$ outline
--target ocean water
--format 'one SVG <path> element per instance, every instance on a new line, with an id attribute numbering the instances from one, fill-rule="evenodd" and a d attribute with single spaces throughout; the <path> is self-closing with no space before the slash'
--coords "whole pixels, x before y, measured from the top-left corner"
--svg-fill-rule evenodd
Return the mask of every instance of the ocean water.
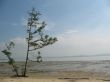
<path id="1" fill-rule="evenodd" d="M 29 62 L 28 65 L 28 72 L 31 73 L 41 73 L 39 72 L 44 73 L 50 73 L 57 72 L 61 71 L 59 72 L 68 71 L 66 72 L 71 71 L 82 71 L 86 72 L 99 73 L 110 74 L 110 60 L 106 60 L 102 61 L 102 60 L 100 61 L 46 61 L 41 63 L 33 62 Z M 0 63 L 0 74 L 9 74 L 13 73 L 11 69 L 11 65 L 10 67 L 7 63 Z M 20 69 L 24 63 L 25 62 L 17 62 L 17 65 L 20 66 Z"/>
<path id="2" fill-rule="evenodd" d="M 108 74 L 110 74 L 110 61 L 52 61 L 54 62 L 50 61 L 52 62 L 47 61 L 49 62 L 44 62 L 40 64 L 33 65 L 33 67 L 29 69 L 37 70 L 42 71 L 46 72 L 45 71 L 49 72 L 62 71 L 79 71 L 92 72 L 97 73 L 95 72 L 99 73 L 97 72 L 101 73 L 100 72 Z"/>
<path id="3" fill-rule="evenodd" d="M 28 64 L 28 72 L 31 73 L 51 73 L 67 71 L 82 71 L 87 72 L 98 73 L 109 74 L 110 76 L 110 58 L 109 54 L 105 54 L 107 55 L 95 55 L 89 56 L 91 55 L 87 56 L 72 56 L 56 57 L 43 57 L 43 61 L 42 63 L 38 63 L 34 61 L 35 62 L 30 61 Z M 13 68 L 6 63 L 4 63 L 3 64 L 3 60 L 1 60 L 2 62 L 0 62 L 0 74 L 4 75 L 7 74 L 13 74 L 12 69 Z M 17 62 L 17 66 L 18 65 L 20 69 L 19 71 L 21 72 L 20 70 L 23 68 L 24 62 Z M 5 62 L 8 60 L 4 60 Z"/>
<path id="4" fill-rule="evenodd" d="M 110 54 L 100 54 L 96 55 L 82 55 L 68 56 L 60 56 L 60 55 L 56 57 L 48 57 L 42 56 L 44 62 L 45 61 L 97 61 L 106 60 L 110 60 Z M 19 59 L 18 57 L 16 58 L 17 57 L 13 58 L 17 61 L 23 61 L 26 59 L 21 57 Z M 1 57 L 0 58 L 0 62 L 4 62 L 8 60 L 7 59 L 5 56 L 4 59 Z M 30 57 L 30 60 L 32 60 L 36 61 L 36 58 L 34 57 Z"/>
<path id="5" fill-rule="evenodd" d="M 87 55 L 75 56 L 71 56 L 57 57 L 43 57 L 43 60 L 48 61 L 95 61 L 106 60 L 110 60 L 110 55 L 108 54 L 104 54 L 106 55 Z"/>

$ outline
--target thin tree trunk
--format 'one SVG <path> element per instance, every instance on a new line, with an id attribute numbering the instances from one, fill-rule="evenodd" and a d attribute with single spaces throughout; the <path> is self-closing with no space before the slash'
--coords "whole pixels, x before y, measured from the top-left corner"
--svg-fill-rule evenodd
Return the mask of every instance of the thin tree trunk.
<path id="1" fill-rule="evenodd" d="M 16 69 L 15 65 L 13 63 L 12 65 L 17 77 L 19 76 L 18 71 Z"/>
<path id="2" fill-rule="evenodd" d="M 27 70 L 27 65 L 29 52 L 29 41 L 28 44 L 27 53 L 25 65 L 23 77 L 24 76 L 25 78 Z"/>
<path id="3" fill-rule="evenodd" d="M 26 59 L 25 63 L 24 72 L 23 76 L 25 77 L 27 72 L 27 65 L 28 61 L 29 49 L 29 44 L 30 36 L 31 26 L 30 26 L 28 38 L 28 43 L 27 52 Z"/>
<path id="4" fill-rule="evenodd" d="M 17 71 L 15 66 L 12 62 L 11 64 L 15 72 L 17 77 L 19 76 L 18 71 Z M 10 56 L 7 56 L 10 62 L 11 59 Z"/>

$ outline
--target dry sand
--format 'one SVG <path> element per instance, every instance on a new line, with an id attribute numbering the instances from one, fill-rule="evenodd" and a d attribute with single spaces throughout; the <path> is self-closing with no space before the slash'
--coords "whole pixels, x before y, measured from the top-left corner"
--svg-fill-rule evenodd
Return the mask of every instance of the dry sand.
<path id="1" fill-rule="evenodd" d="M 51 78 L 53 79 L 43 79 L 29 78 L 2 78 L 1 77 L 0 82 L 106 82 L 110 82 L 109 80 L 105 80 L 105 81 L 104 80 L 90 79 L 79 79 L 75 80 L 75 79 L 68 80 L 62 79 L 64 80 L 56 79 Z"/>
<path id="2" fill-rule="evenodd" d="M 0 79 L 0 82 L 68 82 L 64 80 L 52 79 L 41 79 L 29 78 L 5 78 L 7 79 L 3 78 L 5 79 Z"/>
<path id="3" fill-rule="evenodd" d="M 100 80 L 90 79 L 92 80 L 82 80 L 72 81 L 75 82 L 110 82 L 110 81 L 106 81 Z"/>
<path id="4" fill-rule="evenodd" d="M 88 72 L 84 72 L 79 71 L 75 72 L 63 72 L 55 73 L 54 75 L 46 74 L 39 73 L 34 75 L 33 73 L 33 75 L 29 74 L 29 77 L 23 77 L 25 78 L 21 77 L 13 77 L 5 76 L 7 77 L 1 76 L 0 77 L 0 82 L 110 82 L 110 80 L 109 76 L 107 77 L 106 75 L 106 77 L 98 75 L 93 75 Z"/>

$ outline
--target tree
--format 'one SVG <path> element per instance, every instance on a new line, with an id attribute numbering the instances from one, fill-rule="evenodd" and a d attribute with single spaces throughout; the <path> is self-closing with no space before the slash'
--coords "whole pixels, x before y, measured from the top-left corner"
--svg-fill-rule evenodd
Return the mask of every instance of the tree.
<path id="1" fill-rule="evenodd" d="M 41 54 L 39 50 L 38 52 L 37 61 L 38 63 L 42 62 L 42 56 L 39 54 Z"/>
<path id="2" fill-rule="evenodd" d="M 39 15 L 41 15 L 39 12 L 35 11 L 34 7 L 31 12 L 30 11 L 29 16 L 27 24 L 27 33 L 28 37 L 26 38 L 27 44 L 27 51 L 26 58 L 25 62 L 24 67 L 22 70 L 22 74 L 20 75 L 18 72 L 18 68 L 15 63 L 15 60 L 11 57 L 12 51 L 11 53 L 12 47 L 13 49 L 15 45 L 14 42 L 9 42 L 11 43 L 6 44 L 6 49 L 2 50 L 2 54 L 3 53 L 5 54 L 9 61 L 7 62 L 13 67 L 13 71 L 15 72 L 17 77 L 25 77 L 27 72 L 27 66 L 29 58 L 29 54 L 31 53 L 28 53 L 45 47 L 46 46 L 51 45 L 57 41 L 57 38 L 55 37 L 49 37 L 49 35 L 47 35 L 44 33 L 44 29 L 46 25 L 46 23 L 44 21 L 42 22 L 39 21 Z M 41 54 L 39 50 L 38 52 L 37 61 L 38 63 L 42 62 L 42 57 L 39 55 Z"/>
<path id="3" fill-rule="evenodd" d="M 12 52 L 11 51 L 12 47 L 13 49 L 15 45 L 14 42 L 8 42 L 10 43 L 6 44 L 6 49 L 5 49 L 1 52 L 5 54 L 4 55 L 8 58 L 9 62 L 8 60 L 9 65 L 10 65 L 14 68 L 12 69 L 16 74 L 16 76 L 19 76 L 18 72 L 18 68 L 15 64 L 15 60 L 11 57 Z"/>
<path id="4" fill-rule="evenodd" d="M 27 65 L 29 58 L 28 59 L 29 55 L 29 52 L 31 52 L 44 47 L 50 45 L 51 45 L 57 41 L 57 38 L 55 37 L 49 37 L 49 35 L 45 35 L 44 33 L 44 29 L 46 25 L 46 23 L 44 21 L 42 22 L 39 21 L 39 15 L 41 15 L 39 12 L 35 11 L 34 7 L 31 12 L 30 11 L 29 16 L 27 24 L 27 31 L 28 37 L 26 38 L 27 42 L 27 51 L 25 64 L 24 68 L 24 72 L 23 76 L 25 77 L 27 72 Z M 40 52 L 37 53 L 40 54 Z"/>

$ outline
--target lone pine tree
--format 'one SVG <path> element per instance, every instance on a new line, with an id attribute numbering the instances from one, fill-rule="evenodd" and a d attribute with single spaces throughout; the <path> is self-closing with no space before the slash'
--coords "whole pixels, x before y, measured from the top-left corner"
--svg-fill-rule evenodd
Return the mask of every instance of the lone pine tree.
<path id="1" fill-rule="evenodd" d="M 39 15 L 42 15 L 38 12 L 33 8 L 31 12 L 30 11 L 29 16 L 27 24 L 27 31 L 28 37 L 26 38 L 27 42 L 27 50 L 26 59 L 24 67 L 24 71 L 23 75 L 25 78 L 27 70 L 27 65 L 29 58 L 29 52 L 31 52 L 44 47 L 50 45 L 51 45 L 57 41 L 57 38 L 55 37 L 49 37 L 49 35 L 47 35 L 44 33 L 44 29 L 46 25 L 46 23 L 44 21 L 40 22 L 39 19 Z M 39 50 L 38 53 L 40 53 Z"/>

